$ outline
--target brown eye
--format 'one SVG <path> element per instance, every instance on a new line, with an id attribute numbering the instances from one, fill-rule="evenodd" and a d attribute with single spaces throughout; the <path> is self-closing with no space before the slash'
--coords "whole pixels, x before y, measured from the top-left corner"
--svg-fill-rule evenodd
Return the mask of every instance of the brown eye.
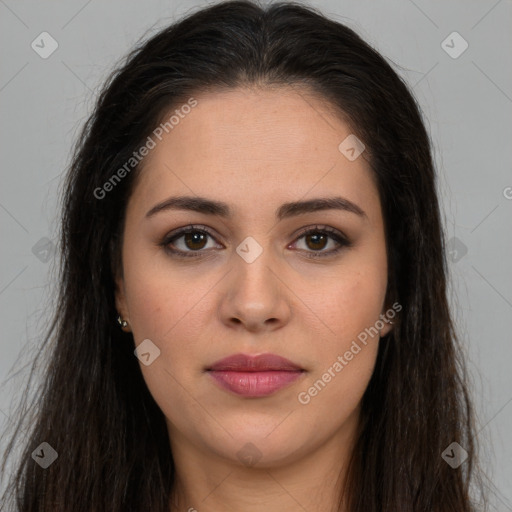
<path id="1" fill-rule="evenodd" d="M 196 231 L 192 231 L 194 232 L 189 232 L 182 235 L 186 247 L 192 250 L 199 250 L 204 248 L 206 241 L 208 235 L 202 232 Z"/>
<path id="2" fill-rule="evenodd" d="M 345 247 L 350 247 L 352 244 L 347 237 L 346 237 L 339 231 L 329 227 L 323 227 L 317 226 L 317 227 L 303 231 L 297 240 L 304 239 L 306 257 L 313 258 L 327 257 L 335 255 Z M 328 250 L 324 250 L 332 239 L 335 244 L 334 248 Z"/>
<path id="3" fill-rule="evenodd" d="M 324 249 L 328 241 L 328 237 L 323 234 L 314 233 L 316 234 L 309 234 L 305 236 L 306 242 L 311 249 L 315 250 L 319 250 Z"/>
<path id="4" fill-rule="evenodd" d="M 159 244 L 165 248 L 165 250 L 173 255 L 187 257 L 197 257 L 203 255 L 207 248 L 208 240 L 210 237 L 213 241 L 214 238 L 207 230 L 202 228 L 200 229 L 194 226 L 188 226 L 169 235 Z"/>
<path id="5" fill-rule="evenodd" d="M 334 256 L 345 247 L 349 247 L 353 244 L 339 231 L 329 227 L 321 227 L 317 227 L 304 230 L 301 235 L 297 238 L 295 244 L 300 240 L 304 239 L 305 248 L 299 248 L 301 252 L 304 252 L 306 257 L 315 258 Z M 200 257 L 211 251 L 206 251 L 209 237 L 215 241 L 215 237 L 205 228 L 192 226 L 188 226 L 168 235 L 160 244 L 169 253 L 174 256 L 183 257 Z M 329 250 L 323 250 L 329 247 L 329 242 L 334 242 L 334 247 Z"/>

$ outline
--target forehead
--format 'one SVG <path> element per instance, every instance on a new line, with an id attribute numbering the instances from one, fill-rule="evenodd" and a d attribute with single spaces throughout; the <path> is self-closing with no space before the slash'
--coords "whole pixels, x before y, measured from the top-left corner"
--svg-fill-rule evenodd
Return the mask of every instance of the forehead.
<path id="1" fill-rule="evenodd" d="M 350 126 L 333 112 L 332 107 L 305 88 L 284 86 L 271 89 L 236 89 L 193 96 L 197 103 L 194 107 L 181 110 L 179 103 L 163 118 L 165 123 L 175 112 L 174 122 L 158 138 L 152 135 L 155 145 L 144 159 L 141 174 L 131 200 L 138 207 L 148 209 L 153 203 L 163 200 L 168 196 L 183 194 L 211 197 L 229 203 L 241 216 L 248 207 L 261 209 L 265 204 L 274 209 L 284 202 L 312 197 L 342 195 L 353 202 L 366 205 L 366 209 L 372 209 L 372 203 L 378 202 L 378 195 L 368 162 L 362 156 L 353 161 L 347 160 L 338 147 L 351 133 Z"/>

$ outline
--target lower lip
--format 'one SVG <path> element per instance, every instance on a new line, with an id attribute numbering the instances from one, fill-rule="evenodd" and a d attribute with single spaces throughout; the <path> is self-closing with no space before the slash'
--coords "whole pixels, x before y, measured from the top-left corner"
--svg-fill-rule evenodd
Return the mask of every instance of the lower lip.
<path id="1" fill-rule="evenodd" d="M 261 397 L 269 395 L 283 388 L 301 377 L 303 373 L 302 371 L 272 371 L 250 372 L 222 371 L 207 371 L 220 386 L 238 395 L 249 397 Z"/>

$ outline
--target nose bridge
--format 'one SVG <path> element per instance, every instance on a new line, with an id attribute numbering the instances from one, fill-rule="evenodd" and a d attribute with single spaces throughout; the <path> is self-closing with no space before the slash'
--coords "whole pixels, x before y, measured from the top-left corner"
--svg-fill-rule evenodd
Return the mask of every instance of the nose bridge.
<path id="1" fill-rule="evenodd" d="M 236 248 L 236 256 L 233 254 L 234 276 L 237 282 L 235 287 L 249 296 L 253 296 L 255 301 L 263 300 L 264 296 L 269 294 L 275 297 L 278 292 L 276 284 L 276 271 L 277 259 L 273 253 L 269 237 L 264 238 L 260 236 L 260 243 L 253 236 L 247 236 Z M 264 300 L 268 300 L 267 296 Z"/>
<path id="2" fill-rule="evenodd" d="M 287 318 L 288 307 L 283 287 L 279 279 L 279 259 L 272 249 L 270 242 L 270 237 L 265 238 L 261 237 L 261 243 L 249 235 L 238 245 L 233 256 L 232 268 L 229 274 L 228 290 L 224 298 L 222 310 L 223 320 L 245 324 L 249 328 L 263 327 L 268 320 L 281 322 Z"/>

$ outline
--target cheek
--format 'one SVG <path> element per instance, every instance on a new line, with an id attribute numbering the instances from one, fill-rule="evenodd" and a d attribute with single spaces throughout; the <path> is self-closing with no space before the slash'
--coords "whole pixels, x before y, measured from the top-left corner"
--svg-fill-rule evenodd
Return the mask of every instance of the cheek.
<path id="1" fill-rule="evenodd" d="M 379 345 L 378 329 L 375 325 L 382 311 L 382 305 L 385 295 L 386 279 L 375 266 L 373 270 L 352 272 L 338 278 L 337 282 L 322 286 L 322 293 L 315 302 L 315 310 L 326 326 L 321 344 L 315 345 L 316 367 L 306 384 L 301 389 L 303 398 L 299 403 L 326 411 L 341 418 L 345 417 L 355 408 L 362 397 L 373 372 Z"/>
<path id="2" fill-rule="evenodd" d="M 331 295 L 326 298 L 323 304 L 325 317 L 329 319 L 330 334 L 315 348 L 316 363 L 314 370 L 299 391 L 297 398 L 298 404 L 314 416 L 321 415 L 327 420 L 324 427 L 327 431 L 344 423 L 350 416 L 356 412 L 373 372 L 380 342 L 378 332 L 375 328 L 375 323 L 379 318 L 380 311 L 383 296 L 381 288 L 369 285 L 367 280 L 356 278 L 331 290 Z"/>
<path id="3" fill-rule="evenodd" d="M 349 418 L 357 417 L 360 404 L 373 372 L 378 350 L 378 340 L 364 345 L 356 341 L 345 345 L 335 357 L 331 357 L 328 364 L 321 369 L 300 389 L 297 397 L 298 407 L 310 418 L 323 418 L 318 434 L 321 437 L 335 431 L 342 426 L 350 422 Z"/>
<path id="4" fill-rule="evenodd" d="M 186 390 L 193 389 L 194 381 L 199 371 L 199 365 L 191 371 L 191 362 L 199 361 L 198 354 L 198 343 L 201 339 L 201 313 L 204 309 L 203 302 L 209 297 L 205 295 L 211 286 L 205 281 L 191 285 L 193 279 L 184 277 L 185 272 L 170 272 L 168 268 L 152 264 L 155 258 L 147 255 L 141 256 L 135 249 L 125 260 L 125 272 L 126 294 L 132 332 L 136 345 L 147 339 L 151 340 L 160 351 L 159 355 L 149 366 L 139 363 L 143 377 L 151 394 L 165 415 L 177 421 L 179 417 L 175 418 L 176 411 L 189 410 L 196 413 L 194 401 Z"/>
<path id="5" fill-rule="evenodd" d="M 194 329 L 196 322 L 190 319 L 201 309 L 201 301 L 213 283 L 209 284 L 207 277 L 198 280 L 196 275 L 189 269 L 174 270 L 157 251 L 163 250 L 159 248 L 149 250 L 133 244 L 133 250 L 126 254 L 124 265 L 126 295 L 132 329 L 136 340 L 147 338 L 163 341 L 173 338 L 173 334 L 184 329 Z"/>
<path id="6" fill-rule="evenodd" d="M 328 282 L 323 283 L 318 292 L 312 298 L 312 302 L 315 306 L 315 311 L 322 320 L 326 327 L 325 332 L 328 340 L 340 340 L 338 344 L 342 344 L 356 337 L 365 329 L 374 325 L 382 311 L 386 288 L 386 275 L 381 273 L 380 269 L 373 267 L 366 270 L 356 269 L 352 271 L 344 272 Z"/>
<path id="7" fill-rule="evenodd" d="M 149 338 L 160 350 L 160 356 L 149 366 L 141 365 L 141 370 L 149 390 L 164 411 L 171 407 L 170 398 L 183 405 L 191 398 L 186 394 L 182 396 L 183 388 L 192 390 L 195 384 L 194 379 L 200 375 L 204 364 L 204 354 L 210 342 L 208 328 L 215 316 L 215 305 L 212 301 L 215 296 L 213 288 L 219 279 L 218 275 L 205 275 L 199 278 L 193 269 L 172 269 L 164 264 L 151 264 L 158 259 L 154 257 L 137 257 L 137 251 L 126 258 L 125 269 L 126 294 L 128 301 L 131 328 L 136 345 Z"/>

